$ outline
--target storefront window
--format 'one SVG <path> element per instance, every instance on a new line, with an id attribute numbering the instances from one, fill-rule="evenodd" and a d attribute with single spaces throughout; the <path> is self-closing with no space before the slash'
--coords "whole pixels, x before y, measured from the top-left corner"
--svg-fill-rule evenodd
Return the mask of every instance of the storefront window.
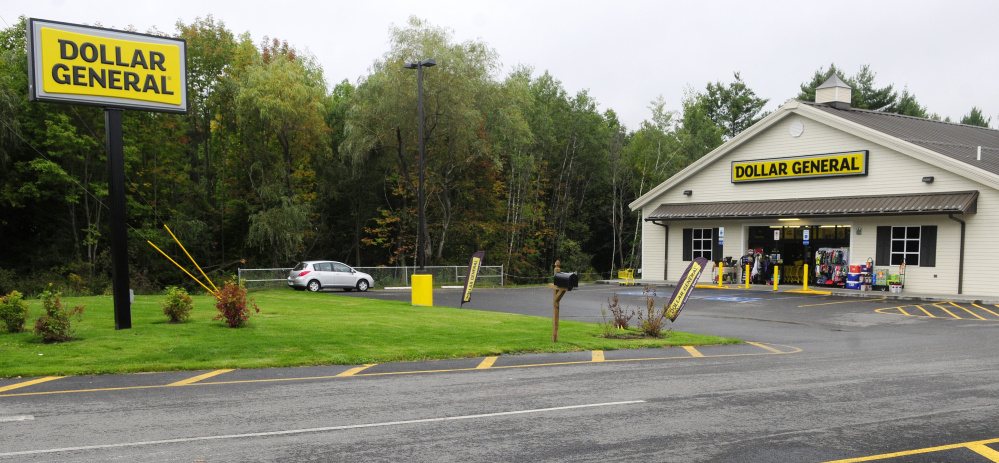
<path id="1" fill-rule="evenodd" d="M 919 226 L 901 227 L 893 226 L 891 230 L 891 256 L 890 265 L 900 265 L 904 263 L 907 265 L 919 265 L 921 229 Z"/>
<path id="2" fill-rule="evenodd" d="M 710 261 L 712 260 L 713 229 L 709 228 L 703 229 L 693 229 L 691 247 L 693 258 L 702 257 Z"/>

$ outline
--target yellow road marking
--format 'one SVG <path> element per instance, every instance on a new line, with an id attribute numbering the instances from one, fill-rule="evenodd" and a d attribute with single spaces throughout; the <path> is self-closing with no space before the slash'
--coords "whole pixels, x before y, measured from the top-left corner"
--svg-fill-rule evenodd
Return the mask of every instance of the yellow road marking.
<path id="1" fill-rule="evenodd" d="M 980 453 L 978 449 L 982 447 L 991 452 L 996 453 L 991 448 L 985 447 L 985 445 L 999 442 L 999 438 L 987 440 L 962 443 L 905 451 L 856 458 L 830 461 L 825 463 L 856 463 L 870 461 L 880 460 L 905 456 L 930 453 L 961 448 L 967 448 L 977 452 L 982 455 L 991 458 L 989 454 Z M 995 462 L 999 462 L 999 460 L 992 459 Z"/>
<path id="2" fill-rule="evenodd" d="M 169 386 L 183 386 L 192 384 L 208 378 L 216 376 L 225 373 L 233 371 L 233 369 L 220 369 L 222 370 L 217 370 L 200 375 L 180 381 L 175 382 L 168 385 Z"/>
<path id="3" fill-rule="evenodd" d="M 704 357 L 704 355 L 697 350 L 697 349 L 692 346 L 681 346 L 693 357 Z"/>
<path id="4" fill-rule="evenodd" d="M 944 307 L 941 306 L 940 303 L 933 303 L 932 305 L 943 310 L 952 316 L 953 318 L 958 319 L 962 319 L 962 318 L 953 313 Z"/>
<path id="5" fill-rule="evenodd" d="M 378 364 L 365 364 L 362 366 L 353 368 L 336 375 L 336 377 L 346 377 L 353 376 L 362 371 L 368 368 Z"/>
<path id="6" fill-rule="evenodd" d="M 980 443 L 976 443 L 974 444 L 967 445 L 967 448 L 979 454 L 993 462 L 999 462 L 999 451 L 997 451 Z"/>
<path id="7" fill-rule="evenodd" d="M 44 377 L 2 387 L 0 387 L 0 392 L 3 392 L 24 387 L 58 379 L 65 377 L 63 376 L 52 376 L 48 377 Z"/>
<path id="8" fill-rule="evenodd" d="M 785 353 L 781 351 L 764 344 L 753 342 L 747 342 L 747 343 L 770 351 L 776 353 Z"/>
<path id="9" fill-rule="evenodd" d="M 917 305 L 916 307 L 923 311 L 925 313 L 930 317 L 933 318 L 939 318 L 929 312 L 922 307 Z"/>
<path id="10" fill-rule="evenodd" d="M 986 319 L 975 313 L 966 308 L 963 307 L 952 302 L 948 302 L 954 306 L 962 309 L 981 320 L 986 320 Z"/>
<path id="11" fill-rule="evenodd" d="M 591 361 L 594 362 L 601 362 L 605 361 L 604 352 L 601 350 L 595 350 L 591 351 Z"/>
<path id="12" fill-rule="evenodd" d="M 488 369 L 492 367 L 498 357 L 496 356 L 491 356 L 483 359 L 481 363 L 475 369 Z"/>
<path id="13" fill-rule="evenodd" d="M 850 303 L 854 303 L 857 301 L 841 301 L 839 302 L 832 302 L 815 304 L 801 305 L 797 306 L 800 308 L 807 307 L 819 306 L 830 305 L 841 304 Z"/>
<path id="14" fill-rule="evenodd" d="M 193 383 L 188 386 L 202 386 L 293 381 L 330 379 L 341 377 L 364 376 L 378 376 L 412 374 L 441 373 L 448 372 L 475 371 L 476 368 L 447 369 L 389 372 L 365 373 L 358 373 L 376 364 L 366 364 L 333 376 L 320 376 L 289 378 L 252 379 L 246 380 L 222 381 L 206 383 Z M 29 396 L 57 394 L 130 390 L 170 387 L 169 385 L 151 385 L 147 386 L 136 386 L 71 390 L 37 392 L 27 393 L 0 394 L 0 397 Z M 703 357 L 717 358 L 722 357 L 737 357 L 782 354 L 791 354 L 803 352 L 801 348 L 783 345 L 773 345 L 792 349 L 788 351 L 782 351 L 761 343 L 749 342 L 749 344 L 763 348 L 772 352 L 763 354 L 753 353 L 727 354 L 717 354 Z M 594 363 L 590 361 L 578 361 L 520 365 L 494 366 L 490 368 L 496 369 L 556 366 Z M 691 359 L 695 356 L 684 355 L 682 356 L 654 357 L 627 359 L 619 359 L 603 360 L 607 362 L 624 362 Z"/>
<path id="15" fill-rule="evenodd" d="M 972 305 L 995 315 L 998 317 L 999 317 L 999 313 L 994 312 L 988 309 L 977 304 L 975 304 L 973 303 Z"/>
<path id="16" fill-rule="evenodd" d="M 907 312 L 902 308 L 904 307 L 897 307 L 898 310 L 903 314 L 907 316 L 913 316 Z M 921 309 L 923 309 L 919 306 L 917 305 L 915 306 Z"/>

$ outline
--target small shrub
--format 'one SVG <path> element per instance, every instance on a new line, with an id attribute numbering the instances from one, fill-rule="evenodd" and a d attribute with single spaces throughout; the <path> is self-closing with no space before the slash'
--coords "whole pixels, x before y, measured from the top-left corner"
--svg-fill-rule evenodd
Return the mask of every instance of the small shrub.
<path id="1" fill-rule="evenodd" d="M 614 293 L 613 298 L 608 298 L 608 309 L 612 314 L 614 326 L 621 329 L 628 329 L 630 321 L 636 315 L 636 311 L 627 307 L 622 307 L 620 306 L 618 294 Z"/>
<path id="2" fill-rule="evenodd" d="M 193 304 L 192 299 L 186 290 L 183 288 L 172 286 L 166 289 L 166 298 L 161 304 L 165 315 L 169 317 L 171 323 L 178 323 L 182 322 L 190 317 L 190 313 L 193 308 Z"/>
<path id="3" fill-rule="evenodd" d="M 41 335 L 45 343 L 60 342 L 69 341 L 74 331 L 71 325 L 70 316 L 76 316 L 78 321 L 82 320 L 83 306 L 77 306 L 67 312 L 60 301 L 60 293 L 54 293 L 49 289 L 42 291 L 43 307 L 46 313 L 37 320 L 34 328 L 34 332 Z"/>
<path id="4" fill-rule="evenodd" d="M 251 314 L 249 305 L 259 314 L 259 309 L 251 298 L 248 303 L 246 296 L 248 292 L 241 282 L 231 279 L 226 282 L 222 288 L 220 288 L 216 294 L 216 307 L 220 313 L 212 320 L 217 320 L 224 319 L 227 325 L 232 328 L 237 328 L 242 326 L 249 318 Z"/>
<path id="5" fill-rule="evenodd" d="M 664 305 L 662 309 L 657 309 L 655 299 L 657 295 L 654 289 L 646 286 L 643 291 L 643 295 L 645 299 L 646 306 L 644 311 L 640 310 L 638 313 L 639 322 L 637 327 L 648 336 L 658 338 L 667 336 L 672 333 L 672 328 L 665 329 L 669 319 L 666 315 L 667 307 Z"/>
<path id="6" fill-rule="evenodd" d="M 23 300 L 23 295 L 17 291 L 13 291 L 5 296 L 0 297 L 0 319 L 5 325 L 8 332 L 12 333 L 16 333 L 24 331 L 24 325 L 29 313 L 28 311 L 29 303 Z"/>

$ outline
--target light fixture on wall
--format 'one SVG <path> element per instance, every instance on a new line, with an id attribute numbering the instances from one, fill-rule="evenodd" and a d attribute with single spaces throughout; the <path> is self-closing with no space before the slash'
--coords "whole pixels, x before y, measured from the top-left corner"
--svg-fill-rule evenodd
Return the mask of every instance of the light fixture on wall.
<path id="1" fill-rule="evenodd" d="M 692 194 L 692 190 L 684 190 L 683 193 L 683 195 L 687 196 L 691 196 Z"/>
<path id="2" fill-rule="evenodd" d="M 927 183 L 933 183 L 934 181 L 934 177 L 932 176 L 925 176 L 927 177 L 922 177 L 922 182 Z"/>

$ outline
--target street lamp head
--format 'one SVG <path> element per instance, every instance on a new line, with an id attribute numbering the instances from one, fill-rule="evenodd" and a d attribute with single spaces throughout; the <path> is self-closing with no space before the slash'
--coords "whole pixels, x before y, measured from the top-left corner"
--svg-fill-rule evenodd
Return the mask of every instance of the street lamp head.
<path id="1" fill-rule="evenodd" d="M 419 63 L 420 66 L 429 67 L 435 66 L 437 64 L 435 59 L 431 58 L 429 58 L 424 60 Z"/>
<path id="2" fill-rule="evenodd" d="M 417 63 L 405 63 L 404 66 L 404 68 L 409 69 L 418 69 L 416 68 L 420 65 Z"/>

